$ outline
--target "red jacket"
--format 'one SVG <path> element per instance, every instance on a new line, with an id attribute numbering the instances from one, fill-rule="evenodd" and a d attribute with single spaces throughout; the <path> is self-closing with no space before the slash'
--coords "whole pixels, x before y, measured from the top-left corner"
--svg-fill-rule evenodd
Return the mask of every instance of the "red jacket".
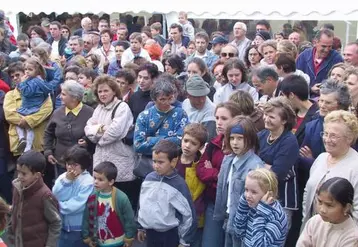
<path id="1" fill-rule="evenodd" d="M 8 84 L 4 81 L 0 79 L 0 91 L 2 91 L 6 93 L 10 90 L 10 88 Z"/>
<path id="2" fill-rule="evenodd" d="M 204 197 L 207 202 L 211 202 L 215 203 L 218 176 L 225 153 L 222 151 L 223 141 L 223 135 L 219 135 L 212 139 L 212 141 L 207 146 L 201 158 L 197 167 L 197 176 L 206 186 Z M 205 160 L 210 160 L 213 168 L 205 168 Z"/>

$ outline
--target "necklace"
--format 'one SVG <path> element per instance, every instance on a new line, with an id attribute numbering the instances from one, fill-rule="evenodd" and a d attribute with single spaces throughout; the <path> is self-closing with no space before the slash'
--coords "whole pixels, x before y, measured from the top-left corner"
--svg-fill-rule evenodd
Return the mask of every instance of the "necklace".
<path id="1" fill-rule="evenodd" d="M 270 133 L 267 138 L 267 142 L 270 146 L 271 145 L 280 137 L 278 137 L 274 139 L 273 140 L 271 134 Z"/>

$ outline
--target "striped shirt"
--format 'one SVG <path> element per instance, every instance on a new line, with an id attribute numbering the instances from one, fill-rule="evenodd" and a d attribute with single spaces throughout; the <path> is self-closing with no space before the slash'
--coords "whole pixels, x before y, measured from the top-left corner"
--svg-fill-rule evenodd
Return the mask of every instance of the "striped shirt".
<path id="1" fill-rule="evenodd" d="M 279 247 L 284 246 L 287 233 L 287 218 L 283 209 L 278 201 L 273 202 L 271 205 L 264 203 L 260 201 L 256 208 L 250 208 L 243 194 L 240 199 L 238 209 L 234 221 L 234 227 L 236 236 L 241 239 L 245 247 Z"/>

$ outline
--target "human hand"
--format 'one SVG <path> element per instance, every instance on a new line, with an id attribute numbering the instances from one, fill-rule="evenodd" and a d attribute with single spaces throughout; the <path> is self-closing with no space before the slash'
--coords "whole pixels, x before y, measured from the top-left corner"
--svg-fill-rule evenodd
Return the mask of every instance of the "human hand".
<path id="1" fill-rule="evenodd" d="M 62 56 L 59 60 L 60 63 L 63 68 L 66 64 L 66 60 L 65 56 Z"/>
<path id="2" fill-rule="evenodd" d="M 272 204 L 274 201 L 274 197 L 273 199 L 272 193 L 271 191 L 267 191 L 267 192 L 261 199 L 262 202 L 268 204 Z"/>
<path id="3" fill-rule="evenodd" d="M 268 164 L 264 164 L 264 167 L 269 170 L 270 170 L 272 166 Z"/>
<path id="4" fill-rule="evenodd" d="M 82 139 L 79 139 L 78 142 L 79 145 L 85 147 L 87 147 L 87 143 L 86 140 Z"/>
<path id="5" fill-rule="evenodd" d="M 146 237 L 146 232 L 144 231 L 138 231 L 137 236 L 138 241 L 142 243 L 145 241 Z"/>
<path id="6" fill-rule="evenodd" d="M 30 128 L 28 124 L 24 118 L 21 118 L 21 119 L 18 125 L 22 128 L 25 129 Z"/>
<path id="7" fill-rule="evenodd" d="M 207 159 L 204 163 L 204 167 L 208 169 L 211 168 L 213 168 L 212 163 L 208 160 Z"/>
<path id="8" fill-rule="evenodd" d="M 311 149 L 307 146 L 303 146 L 305 147 L 300 148 L 299 152 L 300 156 L 308 158 L 313 158 L 313 155 Z"/>
<path id="9" fill-rule="evenodd" d="M 311 89 L 312 92 L 316 94 L 319 94 L 320 90 L 320 85 L 321 87 L 322 83 L 316 83 Z"/>
<path id="10" fill-rule="evenodd" d="M 27 78 L 28 80 L 28 77 L 25 73 L 21 78 L 21 82 L 24 82 Z"/>
<path id="11" fill-rule="evenodd" d="M 49 155 L 47 159 L 50 164 L 54 165 L 58 162 L 54 156 L 53 155 Z"/>
<path id="12" fill-rule="evenodd" d="M 71 169 L 72 170 L 68 170 L 66 173 L 66 177 L 67 179 L 72 181 L 75 180 L 78 175 L 76 171 Z"/>

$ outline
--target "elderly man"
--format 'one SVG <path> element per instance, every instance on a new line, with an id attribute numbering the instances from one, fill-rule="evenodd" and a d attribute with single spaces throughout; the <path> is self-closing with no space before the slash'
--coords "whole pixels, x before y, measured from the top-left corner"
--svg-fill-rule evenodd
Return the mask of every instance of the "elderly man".
<path id="1" fill-rule="evenodd" d="M 296 61 L 296 68 L 300 70 L 309 75 L 310 79 L 311 96 L 318 96 L 320 88 L 322 81 L 326 79 L 330 70 L 331 70 L 332 66 L 338 63 L 343 62 L 342 56 L 336 51 L 332 49 L 333 44 L 334 34 L 332 30 L 327 29 L 323 29 L 318 31 L 315 38 L 315 44 L 314 48 L 307 49 L 300 54 Z"/>
<path id="2" fill-rule="evenodd" d="M 72 52 L 72 55 L 75 56 L 79 55 L 83 55 L 84 42 L 82 38 L 78 36 L 71 36 L 69 41 L 69 45 Z"/>
<path id="3" fill-rule="evenodd" d="M 358 65 L 358 42 L 352 42 L 350 43 L 349 43 L 345 46 L 343 54 L 344 60 L 344 61 L 347 65 L 351 65 L 357 67 Z"/>
<path id="4" fill-rule="evenodd" d="M 82 28 L 75 31 L 74 34 L 76 36 L 83 37 L 83 35 L 88 33 L 88 32 L 92 30 L 92 20 L 88 17 L 84 17 L 81 21 L 81 26 Z"/>
<path id="5" fill-rule="evenodd" d="M 256 89 L 259 94 L 260 100 L 258 100 L 262 103 L 267 102 L 270 98 L 279 96 L 279 89 L 277 89 L 278 85 L 279 77 L 277 73 L 272 67 L 266 66 L 262 66 L 252 71 L 252 81 L 253 85 Z"/>
<path id="6" fill-rule="evenodd" d="M 210 92 L 209 85 L 198 75 L 193 75 L 187 80 L 186 85 L 187 99 L 183 103 L 182 107 L 185 111 L 189 117 L 189 121 L 193 123 L 200 123 L 205 126 L 209 134 L 209 139 L 213 138 L 216 134 L 216 127 L 214 114 L 215 112 L 215 106 L 210 100 L 207 96 Z"/>
<path id="7" fill-rule="evenodd" d="M 94 53 L 95 50 L 97 50 L 97 47 L 94 47 L 94 43 L 93 40 L 92 35 L 88 34 L 84 34 L 86 35 L 83 35 L 82 40 L 83 38 L 83 55 L 86 55 L 84 56 Z"/>
<path id="8" fill-rule="evenodd" d="M 236 45 L 231 44 L 227 44 L 221 49 L 220 58 L 221 60 L 226 61 L 231 58 L 238 57 L 238 50 Z"/>
<path id="9" fill-rule="evenodd" d="M 250 46 L 251 42 L 246 36 L 247 31 L 247 27 L 245 23 L 241 22 L 236 22 L 233 28 L 234 38 L 234 39 L 231 43 L 231 44 L 236 46 L 238 50 L 238 56 L 240 60 L 244 62 L 245 52 L 248 46 Z"/>

